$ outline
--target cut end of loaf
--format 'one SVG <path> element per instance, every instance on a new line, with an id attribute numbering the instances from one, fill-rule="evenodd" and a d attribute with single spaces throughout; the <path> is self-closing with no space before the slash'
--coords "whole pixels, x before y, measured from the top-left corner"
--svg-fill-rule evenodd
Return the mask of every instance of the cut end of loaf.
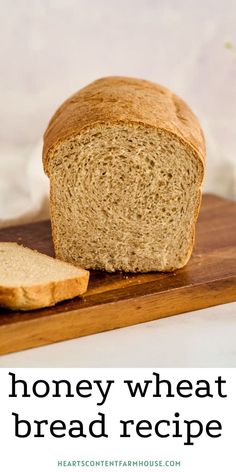
<path id="1" fill-rule="evenodd" d="M 58 260 L 17 244 L 3 241 L 0 245 L 0 306 L 16 310 L 31 310 L 54 305 L 60 301 L 76 297 L 86 292 L 89 278 L 89 272 L 64 262 Z"/>
<path id="2" fill-rule="evenodd" d="M 203 174 L 203 164 L 195 149 L 173 133 L 141 124 L 122 123 L 104 124 L 96 125 L 60 142 L 50 151 L 53 155 L 53 159 L 48 158 L 48 170 L 51 188 L 51 213 L 55 251 L 58 258 L 89 269 L 100 269 L 108 271 L 144 272 L 153 271 L 170 271 L 183 267 L 189 259 L 193 248 L 195 224 L 199 209 Z"/>

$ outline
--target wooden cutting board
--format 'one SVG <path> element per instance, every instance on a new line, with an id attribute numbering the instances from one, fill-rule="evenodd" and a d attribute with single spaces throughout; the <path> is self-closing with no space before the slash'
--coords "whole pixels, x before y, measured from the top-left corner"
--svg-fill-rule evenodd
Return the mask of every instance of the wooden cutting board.
<path id="1" fill-rule="evenodd" d="M 0 309 L 0 354 L 8 353 L 113 329 L 136 324 L 236 300 L 236 202 L 231 201 L 211 195 L 204 195 L 200 215 L 197 226 L 195 249 L 192 258 L 185 268 L 170 274 L 154 273 L 133 275 L 92 272 L 88 291 L 84 297 L 61 303 L 54 307 L 28 312 L 11 312 L 5 309 Z M 49 220 L 15 227 L 5 228 L 0 231 L 0 241 L 15 241 L 50 255 L 53 254 Z"/>

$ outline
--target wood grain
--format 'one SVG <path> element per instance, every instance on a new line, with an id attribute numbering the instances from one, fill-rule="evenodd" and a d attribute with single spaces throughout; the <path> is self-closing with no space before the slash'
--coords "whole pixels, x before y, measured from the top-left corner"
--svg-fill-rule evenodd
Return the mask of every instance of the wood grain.
<path id="1" fill-rule="evenodd" d="M 204 195 L 199 220 L 197 224 L 196 241 L 194 252 L 190 261 L 185 268 L 170 274 L 157 273 L 130 275 L 117 273 L 111 274 L 100 272 L 92 272 L 88 291 L 84 297 L 61 303 L 54 307 L 22 313 L 0 309 L 0 354 L 8 353 L 82 336 L 122 327 L 198 309 L 229 302 L 236 300 L 236 202 L 231 201 L 211 195 Z M 0 241 L 15 241 L 48 254 L 53 254 L 49 220 L 37 223 L 2 229 L 0 233 Z"/>

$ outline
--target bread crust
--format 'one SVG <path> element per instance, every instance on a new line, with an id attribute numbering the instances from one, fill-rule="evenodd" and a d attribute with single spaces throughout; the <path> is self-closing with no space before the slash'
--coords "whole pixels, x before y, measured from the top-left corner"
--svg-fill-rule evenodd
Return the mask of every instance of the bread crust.
<path id="1" fill-rule="evenodd" d="M 49 161 L 53 156 L 53 149 L 62 141 L 68 138 L 79 134 L 86 129 L 92 129 L 95 125 L 116 123 L 141 124 L 174 134 L 191 149 L 202 164 L 202 178 L 204 172 L 205 150 L 205 143 L 203 133 L 196 117 L 185 102 L 166 88 L 146 80 L 116 76 L 98 79 L 74 94 L 60 106 L 50 121 L 44 135 L 43 160 L 45 173 L 49 175 Z"/>

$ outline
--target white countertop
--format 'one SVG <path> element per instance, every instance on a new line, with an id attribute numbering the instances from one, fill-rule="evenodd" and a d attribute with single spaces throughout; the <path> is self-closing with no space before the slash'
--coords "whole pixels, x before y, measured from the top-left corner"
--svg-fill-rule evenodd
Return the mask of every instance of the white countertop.
<path id="1" fill-rule="evenodd" d="M 0 367 L 7 367 L 236 367 L 236 302 L 222 305 L 137 325 L 59 343 L 3 356 L 0 357 Z"/>

